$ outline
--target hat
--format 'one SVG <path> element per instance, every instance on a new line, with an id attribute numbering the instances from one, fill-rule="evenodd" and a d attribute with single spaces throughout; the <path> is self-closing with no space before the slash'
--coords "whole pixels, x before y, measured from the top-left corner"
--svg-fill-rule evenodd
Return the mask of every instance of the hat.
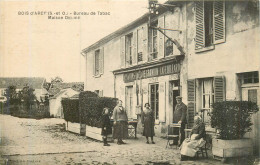
<path id="1" fill-rule="evenodd" d="M 182 97 L 180 96 L 176 96 L 176 99 L 182 99 Z"/>

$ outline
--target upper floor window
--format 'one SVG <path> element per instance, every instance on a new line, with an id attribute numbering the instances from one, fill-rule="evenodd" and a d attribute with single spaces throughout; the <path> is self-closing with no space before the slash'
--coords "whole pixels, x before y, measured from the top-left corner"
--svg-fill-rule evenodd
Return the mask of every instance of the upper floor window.
<path id="1" fill-rule="evenodd" d="M 173 54 L 173 42 L 169 39 L 167 39 L 165 43 L 165 56 L 168 56 Z"/>
<path id="2" fill-rule="evenodd" d="M 143 43 L 144 37 L 143 39 L 144 33 L 143 35 L 144 31 L 142 27 L 141 29 L 138 29 L 137 32 L 137 62 L 139 62 L 143 61 L 143 47 L 144 49 L 143 45 Z"/>
<path id="3" fill-rule="evenodd" d="M 150 58 L 153 59 L 157 58 L 158 54 L 158 31 L 156 29 L 150 28 L 149 29 L 149 47 Z M 155 21 L 151 23 L 151 27 L 158 27 L 158 20 Z"/>
<path id="4" fill-rule="evenodd" d="M 253 71 L 255 72 L 247 72 L 238 74 L 239 76 L 239 78 L 242 84 L 246 84 L 259 83 L 259 76 L 258 71 Z"/>
<path id="5" fill-rule="evenodd" d="M 196 30 L 195 45 L 195 49 L 199 51 L 204 48 L 207 48 L 219 43 L 225 42 L 225 1 L 196 1 L 195 4 L 196 4 L 195 11 Z"/>
<path id="6" fill-rule="evenodd" d="M 93 74 L 94 76 L 98 76 L 102 74 L 103 74 L 104 66 L 104 62 L 103 57 L 104 59 L 103 52 L 103 48 L 101 49 L 99 49 L 94 52 L 94 70 L 93 68 L 94 72 Z"/>
<path id="7" fill-rule="evenodd" d="M 130 65 L 132 65 L 133 59 L 133 33 L 131 33 L 127 35 L 126 36 L 125 40 L 126 44 L 125 42 L 126 46 L 125 44 L 126 48 L 125 46 L 126 50 L 126 58 L 127 58 L 126 62 Z"/>

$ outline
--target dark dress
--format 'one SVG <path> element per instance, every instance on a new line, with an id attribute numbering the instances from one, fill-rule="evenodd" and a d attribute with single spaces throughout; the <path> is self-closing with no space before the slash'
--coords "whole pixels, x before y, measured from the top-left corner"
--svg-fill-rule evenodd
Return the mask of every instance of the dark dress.
<path id="1" fill-rule="evenodd" d="M 142 114 L 142 122 L 144 125 L 143 136 L 150 137 L 155 136 L 154 129 L 154 124 L 155 120 L 154 116 L 154 112 L 150 109 L 149 110 L 145 109 Z"/>
<path id="2" fill-rule="evenodd" d="M 185 138 L 185 133 L 184 128 L 185 130 L 185 124 L 187 123 L 186 119 L 187 107 L 185 104 L 181 102 L 181 103 L 176 105 L 175 108 L 173 116 L 173 123 L 177 123 L 181 120 L 182 121 L 180 129 L 181 137 L 180 143 L 182 143 Z M 178 135 L 179 135 L 179 128 L 174 128 L 173 130 L 173 134 Z M 176 139 L 175 142 L 179 140 L 177 139 Z"/>
<path id="3" fill-rule="evenodd" d="M 102 128 L 101 135 L 106 136 L 110 134 L 112 134 L 112 126 L 110 122 L 110 119 L 108 115 L 103 115 L 102 118 Z M 105 128 L 107 129 L 104 129 Z"/>

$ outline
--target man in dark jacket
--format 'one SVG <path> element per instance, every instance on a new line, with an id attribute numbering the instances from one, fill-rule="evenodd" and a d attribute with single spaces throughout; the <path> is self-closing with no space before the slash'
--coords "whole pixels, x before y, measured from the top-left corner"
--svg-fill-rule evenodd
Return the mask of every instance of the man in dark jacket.
<path id="1" fill-rule="evenodd" d="M 179 144 L 180 146 L 185 138 L 185 134 L 184 130 L 185 128 L 185 124 L 187 123 L 186 119 L 187 107 L 182 101 L 182 97 L 181 96 L 177 96 L 176 98 L 177 104 L 175 108 L 175 110 L 173 116 L 173 123 L 176 123 L 181 124 L 180 131 L 181 135 L 180 144 Z M 178 132 L 175 133 L 178 134 Z"/>

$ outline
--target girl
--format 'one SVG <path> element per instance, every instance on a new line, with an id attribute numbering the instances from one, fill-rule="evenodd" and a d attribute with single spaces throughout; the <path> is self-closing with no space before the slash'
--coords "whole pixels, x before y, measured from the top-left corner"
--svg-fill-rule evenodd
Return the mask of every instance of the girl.
<path id="1" fill-rule="evenodd" d="M 110 146 L 107 142 L 107 135 L 112 134 L 112 126 L 110 122 L 109 111 L 109 109 L 108 108 L 104 108 L 102 114 L 102 130 L 101 134 L 103 137 L 104 146 Z"/>

